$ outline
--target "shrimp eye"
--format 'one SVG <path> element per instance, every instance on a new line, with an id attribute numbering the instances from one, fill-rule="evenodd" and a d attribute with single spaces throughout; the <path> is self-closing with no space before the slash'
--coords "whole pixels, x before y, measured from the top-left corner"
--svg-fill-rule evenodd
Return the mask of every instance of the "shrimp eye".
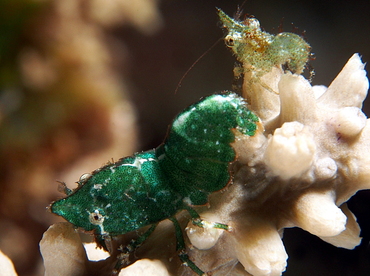
<path id="1" fill-rule="evenodd" d="M 80 185 L 81 185 L 85 183 L 91 176 L 92 178 L 92 174 L 86 173 L 82 175 L 81 176 L 79 180 L 79 181 L 76 182 Z"/>
<path id="2" fill-rule="evenodd" d="M 234 45 L 234 39 L 230 36 L 226 36 L 225 39 L 225 44 L 229 47 L 235 46 Z"/>
<path id="3" fill-rule="evenodd" d="M 92 223 L 94 225 L 100 225 L 102 224 L 104 220 L 104 216 L 101 214 L 100 214 L 98 210 L 95 210 L 95 211 L 89 214 L 89 219 L 91 224 Z"/>

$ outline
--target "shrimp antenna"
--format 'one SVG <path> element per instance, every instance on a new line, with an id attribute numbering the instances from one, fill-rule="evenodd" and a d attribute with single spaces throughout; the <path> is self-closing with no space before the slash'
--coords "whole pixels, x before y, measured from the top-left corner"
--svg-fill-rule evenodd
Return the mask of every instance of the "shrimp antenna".
<path id="1" fill-rule="evenodd" d="M 174 94 L 176 94 L 178 90 L 181 86 L 182 82 L 193 67 L 210 51 L 224 38 L 220 38 L 200 56 L 198 58 L 188 69 L 183 75 L 178 83 L 176 88 Z"/>
<path id="2" fill-rule="evenodd" d="M 247 0 L 244 0 L 241 5 L 239 5 L 237 6 L 237 10 L 234 17 L 235 20 L 240 20 L 242 16 L 243 12 L 243 6 L 246 4 Z"/>

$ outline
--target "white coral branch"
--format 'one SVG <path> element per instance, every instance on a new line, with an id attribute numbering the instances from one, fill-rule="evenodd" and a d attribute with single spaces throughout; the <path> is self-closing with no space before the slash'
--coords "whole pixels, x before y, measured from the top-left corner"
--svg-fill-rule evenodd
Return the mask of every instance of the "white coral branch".
<path id="1" fill-rule="evenodd" d="M 244 95 L 249 101 L 251 109 L 260 116 L 265 130 L 259 132 L 253 137 L 239 136 L 234 146 L 239 155 L 239 160 L 242 165 L 236 174 L 233 186 L 229 188 L 228 194 L 215 194 L 211 200 L 211 211 L 217 214 L 219 221 L 233 226 L 233 232 L 223 234 L 215 247 L 229 248 L 232 252 L 228 254 L 237 258 L 247 272 L 255 276 L 270 275 L 280 275 L 285 269 L 287 256 L 280 238 L 284 228 L 297 226 L 336 246 L 351 249 L 361 242 L 359 227 L 354 216 L 343 203 L 359 190 L 370 188 L 370 129 L 368 121 L 360 109 L 366 96 L 369 85 L 364 66 L 358 54 L 354 54 L 328 88 L 321 86 L 313 87 L 303 77 L 275 69 L 263 76 L 261 83 L 251 82 L 251 78 L 245 77 Z M 270 91 L 266 86 L 277 90 L 277 94 Z"/>

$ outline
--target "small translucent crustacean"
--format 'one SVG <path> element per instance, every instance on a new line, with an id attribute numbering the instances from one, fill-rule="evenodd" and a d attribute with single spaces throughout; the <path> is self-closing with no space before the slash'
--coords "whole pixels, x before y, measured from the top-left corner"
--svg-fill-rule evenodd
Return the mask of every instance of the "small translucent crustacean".
<path id="1" fill-rule="evenodd" d="M 310 55 L 310 45 L 300 36 L 296 34 L 288 32 L 282 32 L 276 35 L 273 35 L 261 30 L 259 21 L 255 18 L 247 18 L 243 21 L 238 21 L 233 19 L 227 15 L 220 9 L 218 9 L 218 14 L 223 26 L 228 32 L 224 39 L 226 44 L 233 52 L 237 58 L 237 60 L 243 64 L 244 72 L 248 71 L 252 72 L 251 81 L 254 82 L 258 81 L 267 89 L 272 90 L 259 80 L 263 75 L 271 71 L 274 66 L 283 66 L 292 73 L 301 74 L 305 67 Z"/>
<path id="2" fill-rule="evenodd" d="M 235 140 L 235 132 L 241 135 L 254 136 L 258 127 L 259 118 L 247 108 L 245 100 L 234 93 L 229 92 L 210 96 L 187 108 L 175 118 L 164 143 L 155 149 L 135 154 L 134 156 L 123 158 L 114 163 L 111 162 L 89 174 L 82 175 L 75 190 L 63 189 L 67 197 L 54 202 L 50 208 L 52 212 L 61 216 L 74 225 L 88 231 L 93 231 L 98 243 L 104 248 L 108 248 L 107 242 L 114 236 L 121 235 L 151 225 L 148 231 L 136 241 L 132 242 L 120 256 L 116 266 L 116 271 L 129 264 L 127 257 L 152 233 L 159 222 L 165 219 L 171 220 L 175 226 L 177 243 L 180 259 L 199 275 L 205 274 L 188 257 L 185 250 L 185 246 L 180 226 L 175 217 L 180 210 L 188 210 L 193 219 L 193 224 L 202 227 L 209 224 L 202 221 L 196 212 L 190 206 L 207 204 L 209 195 L 226 187 L 230 180 L 229 164 L 236 159 L 236 153 L 231 145 Z M 227 225 L 220 223 L 212 223 L 212 227 L 221 229 L 230 230 Z"/>

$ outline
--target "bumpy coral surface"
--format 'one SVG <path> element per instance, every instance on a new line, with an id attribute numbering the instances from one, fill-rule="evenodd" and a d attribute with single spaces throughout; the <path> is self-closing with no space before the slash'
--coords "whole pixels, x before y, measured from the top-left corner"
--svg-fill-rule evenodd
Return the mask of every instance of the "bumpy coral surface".
<path id="1" fill-rule="evenodd" d="M 260 118 L 264 127 L 253 137 L 239 136 L 233 145 L 239 156 L 238 161 L 233 164 L 234 182 L 227 189 L 211 195 L 209 205 L 197 209 L 205 220 L 221 222 L 231 226 L 232 230 L 228 232 L 212 228 L 200 228 L 189 223 L 186 231 L 191 245 L 188 250 L 191 259 L 203 270 L 212 275 L 281 275 L 286 267 L 287 255 L 281 238 L 284 228 L 299 227 L 338 247 L 352 249 L 360 243 L 360 230 L 355 218 L 344 203 L 359 190 L 370 188 L 370 144 L 370 129 L 368 121 L 361 110 L 368 88 L 368 79 L 359 56 L 355 53 L 329 87 L 313 86 L 302 76 L 285 73 L 277 67 L 262 77 L 263 84 L 245 78 L 244 95 L 248 100 L 249 106 Z M 194 275 L 193 271 L 180 263 L 175 250 L 176 243 L 172 225 L 168 220 L 162 222 L 144 245 L 135 252 L 136 263 L 121 271 L 120 275 L 166 275 L 168 269 L 169 275 Z M 57 264 L 77 262 L 81 265 L 73 267 L 81 274 L 104 275 L 104 270 L 114 265 L 114 258 L 108 258 L 98 263 L 88 262 L 81 243 L 73 228 L 66 223 L 52 226 L 44 235 L 41 247 L 46 266 L 47 275 L 52 275 L 62 267 Z M 189 218 L 181 212 L 178 217 L 182 226 L 186 225 Z M 76 252 L 55 258 L 55 254 L 61 250 Z M 265 85 L 279 93 L 272 93 Z M 117 239 L 117 244 L 128 242 Z M 161 261 L 147 261 L 155 259 Z"/>
<path id="2" fill-rule="evenodd" d="M 15 271 L 14 266 L 10 259 L 1 251 L 0 252 L 0 268 L 1 266 L 0 272 L 0 276 L 17 276 L 17 274 Z"/>
<path id="3" fill-rule="evenodd" d="M 228 248 L 229 254 L 237 259 L 248 273 L 255 276 L 266 275 L 280 275 L 285 270 L 287 257 L 281 238 L 284 228 L 297 226 L 338 247 L 352 249 L 360 243 L 360 230 L 355 218 L 344 203 L 359 190 L 370 188 L 369 168 L 370 134 L 370 123 L 361 111 L 362 103 L 366 96 L 368 88 L 368 81 L 364 67 L 359 56 L 355 53 L 329 87 L 313 86 L 302 76 L 282 72 L 277 67 L 260 79 L 279 94 L 271 93 L 259 83 L 250 83 L 250 79 L 245 78 L 244 95 L 248 100 L 250 107 L 262 120 L 265 130 L 256 136 L 247 138 L 243 137 L 236 141 L 235 148 L 239 155 L 239 163 L 233 185 L 225 193 L 215 196 L 210 209 L 203 215 L 210 220 L 216 220 L 231 225 L 233 229 L 232 233 L 223 233 L 218 249 Z M 203 231 L 189 225 L 188 231 L 192 244 L 198 248 L 210 248 L 210 232 L 215 230 Z M 198 252 L 192 257 L 200 256 Z M 213 238 L 214 244 L 218 238 Z"/>

